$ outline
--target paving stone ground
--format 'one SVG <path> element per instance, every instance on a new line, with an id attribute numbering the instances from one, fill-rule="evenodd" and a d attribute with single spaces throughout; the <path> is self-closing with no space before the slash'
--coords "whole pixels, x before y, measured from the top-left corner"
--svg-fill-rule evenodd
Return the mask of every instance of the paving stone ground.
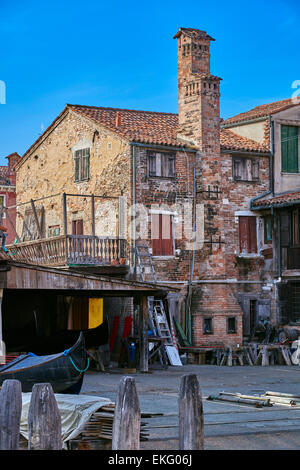
<path id="1" fill-rule="evenodd" d="M 148 374 L 137 373 L 133 374 L 126 374 L 121 370 L 113 369 L 109 372 L 105 373 L 90 371 L 86 373 L 81 393 L 106 397 L 115 402 L 118 385 L 122 376 L 129 375 L 135 378 L 142 412 L 163 413 L 164 416 L 146 420 L 149 431 L 149 440 L 142 443 L 142 449 L 161 450 L 178 450 L 178 393 L 181 375 L 188 373 L 197 374 L 203 397 L 204 415 L 205 448 L 206 450 L 300 450 L 300 407 L 282 406 L 276 406 L 260 409 L 250 406 L 211 401 L 206 400 L 209 395 L 217 395 L 220 391 L 233 392 L 238 392 L 251 395 L 260 395 L 267 391 L 275 391 L 296 394 L 300 395 L 300 368 L 296 366 L 276 366 L 266 367 L 256 366 L 252 367 L 248 366 L 222 367 L 206 365 L 187 365 L 182 367 L 170 367 L 166 370 L 153 370 Z"/>

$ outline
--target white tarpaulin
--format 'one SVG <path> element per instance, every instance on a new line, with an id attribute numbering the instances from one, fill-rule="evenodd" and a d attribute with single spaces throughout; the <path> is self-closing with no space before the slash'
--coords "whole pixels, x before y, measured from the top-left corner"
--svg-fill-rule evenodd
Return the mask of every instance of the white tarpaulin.
<path id="1" fill-rule="evenodd" d="M 109 399 L 101 397 L 84 395 L 62 394 L 55 394 L 56 399 L 61 416 L 62 434 L 62 438 L 63 442 L 73 439 L 80 434 L 83 428 L 93 413 L 103 406 L 113 403 Z M 28 414 L 31 397 L 31 393 L 22 393 L 22 411 L 20 427 L 20 432 L 23 437 L 28 440 Z"/>

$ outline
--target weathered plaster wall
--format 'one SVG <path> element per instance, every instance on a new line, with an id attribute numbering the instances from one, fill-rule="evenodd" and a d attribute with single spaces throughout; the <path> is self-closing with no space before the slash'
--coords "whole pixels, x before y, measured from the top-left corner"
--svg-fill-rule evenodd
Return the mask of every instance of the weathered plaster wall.
<path id="1" fill-rule="evenodd" d="M 17 171 L 17 200 L 18 204 L 52 195 L 53 197 L 39 201 L 35 204 L 44 206 L 45 216 L 45 237 L 49 226 L 60 225 L 60 233 L 63 233 L 62 193 L 77 194 L 92 194 L 104 196 L 116 196 L 125 195 L 130 201 L 130 148 L 128 144 L 102 128 L 98 127 L 88 120 L 72 112 L 68 112 L 66 116 L 31 154 Z M 118 229 L 118 200 L 95 198 L 96 235 L 117 235 Z M 91 198 L 77 197 L 68 197 L 68 233 L 72 233 L 72 220 L 84 219 L 84 234 L 91 234 Z M 76 149 L 90 147 L 90 178 L 86 181 L 74 182 L 74 153 Z M 17 217 L 17 231 L 22 232 L 22 218 Z M 28 209 L 30 204 L 19 206 L 18 211 L 23 214 L 26 206 Z"/>

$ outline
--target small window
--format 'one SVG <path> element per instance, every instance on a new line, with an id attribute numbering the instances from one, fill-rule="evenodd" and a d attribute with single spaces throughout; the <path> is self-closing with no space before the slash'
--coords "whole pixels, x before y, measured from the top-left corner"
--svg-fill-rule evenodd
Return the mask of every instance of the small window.
<path id="1" fill-rule="evenodd" d="M 236 327 L 236 317 L 228 317 L 227 320 L 227 334 L 235 334 L 237 332 Z"/>
<path id="2" fill-rule="evenodd" d="M 175 154 L 164 153 L 150 152 L 148 155 L 148 175 L 150 176 L 171 178 L 175 177 Z"/>
<path id="3" fill-rule="evenodd" d="M 81 181 L 88 180 L 90 175 L 90 150 L 91 149 L 87 148 L 86 149 L 78 150 L 75 153 L 75 180 L 76 182 Z"/>
<path id="4" fill-rule="evenodd" d="M 204 318 L 203 321 L 203 334 L 213 334 L 213 319 L 211 318 Z"/>
<path id="5" fill-rule="evenodd" d="M 0 216 L 1 218 L 5 218 L 6 216 L 5 209 L 4 211 L 5 203 L 5 197 L 4 195 L 0 195 Z"/>
<path id="6" fill-rule="evenodd" d="M 233 179 L 236 181 L 242 181 L 255 182 L 259 181 L 259 159 L 254 158 L 233 157 Z"/>
<path id="7" fill-rule="evenodd" d="M 58 225 L 54 225 L 56 226 L 49 226 L 48 229 L 48 235 L 49 239 L 51 237 L 59 236 L 60 234 L 60 226 Z"/>
<path id="8" fill-rule="evenodd" d="M 268 216 L 264 218 L 264 242 L 267 243 L 271 242 L 272 241 L 272 237 L 273 221 L 271 216 Z"/>

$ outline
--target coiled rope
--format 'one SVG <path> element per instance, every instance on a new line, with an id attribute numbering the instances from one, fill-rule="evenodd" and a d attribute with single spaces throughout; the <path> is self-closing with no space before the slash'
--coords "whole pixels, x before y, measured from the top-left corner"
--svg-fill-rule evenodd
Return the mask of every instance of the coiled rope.
<path id="1" fill-rule="evenodd" d="M 72 364 L 77 371 L 81 373 L 86 372 L 89 367 L 90 364 L 89 357 L 87 357 L 87 366 L 83 369 L 79 369 L 74 362 L 70 354 L 69 355 L 71 348 L 68 349 L 64 351 L 64 353 L 65 356 L 69 356 L 69 358 Z"/>

